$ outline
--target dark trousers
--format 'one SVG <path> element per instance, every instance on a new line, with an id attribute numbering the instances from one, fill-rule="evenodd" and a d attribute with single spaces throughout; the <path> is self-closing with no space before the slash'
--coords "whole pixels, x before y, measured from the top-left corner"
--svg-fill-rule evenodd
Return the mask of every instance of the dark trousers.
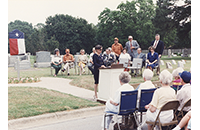
<path id="1" fill-rule="evenodd" d="M 62 66 L 60 65 L 62 64 L 56 65 L 52 63 L 51 62 L 51 66 L 55 69 L 55 75 L 57 75 Z M 58 64 L 58 62 L 54 62 L 57 64 Z"/>
<path id="2" fill-rule="evenodd" d="M 93 65 L 90 61 L 90 63 L 87 64 L 89 65 L 87 65 L 89 70 L 93 73 L 91 74 L 94 74 L 94 63 Z"/>

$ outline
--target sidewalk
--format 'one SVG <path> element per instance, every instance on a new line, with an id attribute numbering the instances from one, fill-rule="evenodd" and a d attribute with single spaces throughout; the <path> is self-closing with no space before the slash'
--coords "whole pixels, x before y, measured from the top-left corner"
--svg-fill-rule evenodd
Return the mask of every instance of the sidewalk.
<path id="1" fill-rule="evenodd" d="M 93 99 L 94 92 L 93 91 L 78 87 L 70 85 L 69 82 L 72 80 L 64 78 L 47 77 L 41 77 L 40 82 L 34 83 L 28 83 L 12 84 L 8 84 L 8 87 L 13 86 L 21 86 L 34 87 L 38 87 L 50 89 L 65 93 L 69 94 L 82 98 L 90 100 L 94 100 Z"/>

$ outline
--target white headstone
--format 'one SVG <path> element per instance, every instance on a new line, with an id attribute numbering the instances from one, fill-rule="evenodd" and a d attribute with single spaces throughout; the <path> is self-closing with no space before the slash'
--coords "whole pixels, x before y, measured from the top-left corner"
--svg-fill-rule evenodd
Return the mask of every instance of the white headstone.
<path id="1" fill-rule="evenodd" d="M 185 60 L 182 60 L 182 63 L 185 64 L 186 64 Z"/>
<path id="2" fill-rule="evenodd" d="M 166 62 L 166 68 L 171 69 L 173 69 L 172 64 L 170 62 Z"/>
<path id="3" fill-rule="evenodd" d="M 175 65 L 176 65 L 176 61 L 174 60 L 172 60 L 172 64 Z"/>
<path id="4" fill-rule="evenodd" d="M 162 60 L 160 60 L 160 65 L 164 65 L 164 61 Z"/>
<path id="5" fill-rule="evenodd" d="M 168 58 L 171 58 L 171 49 L 168 49 Z"/>
<path id="6" fill-rule="evenodd" d="M 184 68 L 183 62 L 182 61 L 178 61 L 178 67 L 180 67 Z"/>
<path id="7" fill-rule="evenodd" d="M 40 68 L 45 67 L 49 67 L 51 64 L 51 57 L 50 52 L 46 51 L 38 51 L 40 52 L 36 52 L 36 64 L 35 62 L 34 66 Z"/>

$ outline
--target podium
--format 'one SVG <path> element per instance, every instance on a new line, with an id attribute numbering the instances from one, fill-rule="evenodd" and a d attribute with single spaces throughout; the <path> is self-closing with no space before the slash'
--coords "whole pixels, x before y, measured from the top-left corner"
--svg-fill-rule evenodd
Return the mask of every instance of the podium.
<path id="1" fill-rule="evenodd" d="M 103 101 L 105 101 L 106 102 L 111 96 L 113 99 L 116 91 L 121 85 L 119 81 L 119 77 L 120 73 L 124 71 L 124 69 L 123 64 L 114 64 L 109 68 L 100 68 L 99 71 L 99 77 L 98 94 L 98 100 Z"/>

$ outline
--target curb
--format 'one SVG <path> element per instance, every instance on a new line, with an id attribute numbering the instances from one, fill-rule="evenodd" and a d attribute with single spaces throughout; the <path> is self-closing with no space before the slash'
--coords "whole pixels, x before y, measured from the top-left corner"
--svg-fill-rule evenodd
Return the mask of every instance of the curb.
<path id="1" fill-rule="evenodd" d="M 96 106 L 98 107 L 94 107 L 84 108 L 76 110 L 66 111 L 51 113 L 44 114 L 30 117 L 25 117 L 17 119 L 9 120 L 8 123 L 8 128 L 11 130 L 11 129 L 16 130 L 16 129 L 28 127 L 33 126 L 51 123 L 52 122 L 56 122 L 64 120 L 74 119 L 77 118 L 90 116 L 94 115 L 98 115 L 103 114 L 105 107 L 106 106 Z"/>

